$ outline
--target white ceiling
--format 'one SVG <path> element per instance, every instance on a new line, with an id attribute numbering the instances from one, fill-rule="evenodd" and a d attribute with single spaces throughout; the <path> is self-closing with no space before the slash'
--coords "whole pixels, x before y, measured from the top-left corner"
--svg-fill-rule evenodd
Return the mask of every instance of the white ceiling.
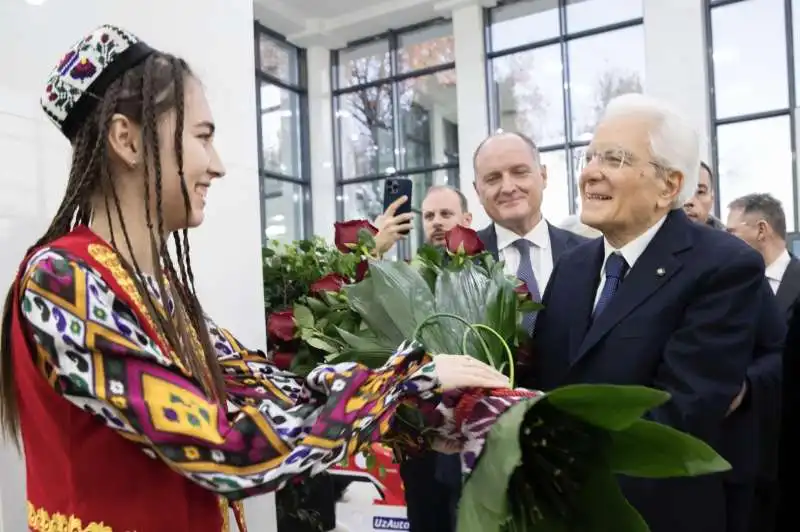
<path id="1" fill-rule="evenodd" d="M 265 26 L 286 36 L 288 40 L 301 47 L 320 46 L 331 48 L 341 48 L 351 41 L 377 34 L 393 28 L 398 28 L 442 16 L 449 17 L 455 8 L 470 4 L 490 7 L 496 4 L 496 0 L 294 0 L 255 0 L 255 17 Z"/>

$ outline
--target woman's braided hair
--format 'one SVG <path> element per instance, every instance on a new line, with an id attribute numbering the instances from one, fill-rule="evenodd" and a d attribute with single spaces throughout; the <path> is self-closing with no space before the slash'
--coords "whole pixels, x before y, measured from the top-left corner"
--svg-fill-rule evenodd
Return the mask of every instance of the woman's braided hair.
<path id="1" fill-rule="evenodd" d="M 30 248 L 29 252 L 46 245 L 71 231 L 76 225 L 89 223 L 92 218 L 92 198 L 101 194 L 106 203 L 106 211 L 112 213 L 109 202 L 113 201 L 118 217 L 119 228 L 132 258 L 132 264 L 120 259 L 137 285 L 158 328 L 182 362 L 197 379 L 209 397 L 218 402 L 224 402 L 224 382 L 202 310 L 195 291 L 187 229 L 173 233 L 178 267 L 178 272 L 167 246 L 167 239 L 155 236 L 164 234 L 164 219 L 162 205 L 162 177 L 157 120 L 163 113 L 174 110 L 176 117 L 174 136 L 175 153 L 187 220 L 190 212 L 190 202 L 183 172 L 184 84 L 193 73 L 184 60 L 156 51 L 144 61 L 126 72 L 111 84 L 92 112 L 87 116 L 74 138 L 71 168 L 65 196 L 45 234 Z M 132 251 L 129 233 L 122 215 L 120 201 L 110 170 L 109 128 L 114 114 L 122 114 L 142 126 L 145 179 L 148 184 L 153 179 L 157 207 L 154 219 L 151 209 L 150 184 L 144 187 L 146 218 L 155 254 L 155 276 L 161 295 L 170 293 L 175 304 L 175 311 L 172 319 L 155 310 L 157 305 L 144 285 L 142 270 Z M 14 381 L 11 346 L 11 309 L 14 304 L 12 287 L 6 298 L 0 335 L 0 425 L 6 437 L 18 445 L 20 432 L 20 422 Z M 198 352 L 191 330 L 195 330 L 203 351 Z M 110 214 L 108 220 L 113 236 L 117 233 Z M 112 235 L 112 247 L 120 249 Z"/>

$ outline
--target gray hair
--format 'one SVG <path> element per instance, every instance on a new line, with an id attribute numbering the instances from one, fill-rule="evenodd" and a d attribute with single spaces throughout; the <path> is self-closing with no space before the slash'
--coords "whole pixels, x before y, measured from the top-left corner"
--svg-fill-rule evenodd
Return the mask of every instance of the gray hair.
<path id="1" fill-rule="evenodd" d="M 651 122 L 650 137 L 650 149 L 655 162 L 668 169 L 680 172 L 683 177 L 682 185 L 672 209 L 681 208 L 695 193 L 699 179 L 698 170 L 700 166 L 700 140 L 698 132 L 683 115 L 664 101 L 636 93 L 632 93 L 619 96 L 611 100 L 606 108 L 603 118 L 637 115 Z"/>
<path id="2" fill-rule="evenodd" d="M 602 233 L 598 230 L 580 222 L 580 215 L 576 214 L 567 217 L 559 226 L 561 228 L 575 234 L 589 238 L 596 238 L 602 236 Z"/>
<path id="3" fill-rule="evenodd" d="M 775 232 L 779 235 L 781 239 L 785 240 L 787 231 L 785 213 L 781 201 L 769 194 L 765 193 L 754 193 L 743 196 L 732 201 L 727 207 L 732 210 L 741 210 L 745 215 L 756 214 L 765 220 Z"/>

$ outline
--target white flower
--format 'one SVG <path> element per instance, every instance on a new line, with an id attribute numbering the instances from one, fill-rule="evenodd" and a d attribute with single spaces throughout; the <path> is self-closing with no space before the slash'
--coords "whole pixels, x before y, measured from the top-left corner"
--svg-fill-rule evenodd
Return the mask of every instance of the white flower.
<path id="1" fill-rule="evenodd" d="M 117 380 L 111 380 L 110 383 L 110 390 L 113 394 L 118 395 L 123 395 L 125 390 L 124 387 L 123 383 Z"/>
<path id="2" fill-rule="evenodd" d="M 211 457 L 215 462 L 220 463 L 224 461 L 225 459 L 225 454 L 221 451 L 217 450 L 213 450 L 211 453 Z"/>

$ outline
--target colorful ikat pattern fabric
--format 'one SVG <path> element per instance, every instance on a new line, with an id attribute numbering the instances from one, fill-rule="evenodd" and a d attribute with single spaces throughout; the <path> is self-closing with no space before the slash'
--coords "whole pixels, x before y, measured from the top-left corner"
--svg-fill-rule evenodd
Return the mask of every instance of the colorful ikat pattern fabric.
<path id="1" fill-rule="evenodd" d="M 194 380 L 181 371 L 170 356 L 159 349 L 159 343 L 145 333 L 136 313 L 111 289 L 98 272 L 66 253 L 47 248 L 35 254 L 29 262 L 22 288 L 22 311 L 30 332 L 37 345 L 37 363 L 57 391 L 76 406 L 97 416 L 109 427 L 138 444 L 151 458 L 159 458 L 184 476 L 231 499 L 278 489 L 292 478 L 323 471 L 373 442 L 386 438 L 396 408 L 403 401 L 430 408 L 439 403 L 440 389 L 430 359 L 414 346 L 401 346 L 383 367 L 373 371 L 352 362 L 320 367 L 304 380 L 271 365 L 262 353 L 247 350 L 227 331 L 207 322 L 227 382 L 227 406 L 211 403 Z M 161 301 L 155 282 L 144 282 L 156 300 Z"/>

